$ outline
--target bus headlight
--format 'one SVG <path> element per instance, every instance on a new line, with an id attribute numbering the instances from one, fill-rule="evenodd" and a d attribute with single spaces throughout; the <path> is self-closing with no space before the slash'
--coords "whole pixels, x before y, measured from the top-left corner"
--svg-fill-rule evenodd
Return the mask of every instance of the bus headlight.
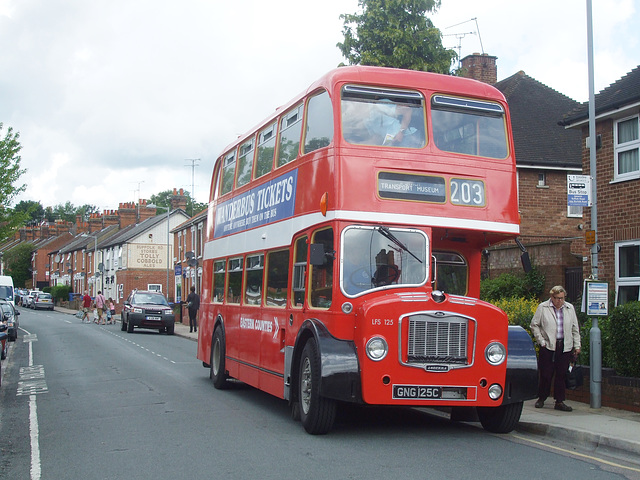
<path id="1" fill-rule="evenodd" d="M 492 365 L 500 365 L 505 360 L 506 356 L 506 349 L 501 343 L 497 342 L 492 342 L 486 347 L 485 352 L 485 357 L 488 363 Z"/>
<path id="2" fill-rule="evenodd" d="M 388 352 L 388 347 L 387 343 L 383 338 L 379 337 L 373 337 L 367 342 L 366 347 L 366 352 L 368 357 L 373 361 L 380 361 L 385 358 Z"/>
<path id="3" fill-rule="evenodd" d="M 493 384 L 488 388 L 488 393 L 489 397 L 493 400 L 497 400 L 501 397 L 502 393 L 502 387 L 498 384 Z"/>

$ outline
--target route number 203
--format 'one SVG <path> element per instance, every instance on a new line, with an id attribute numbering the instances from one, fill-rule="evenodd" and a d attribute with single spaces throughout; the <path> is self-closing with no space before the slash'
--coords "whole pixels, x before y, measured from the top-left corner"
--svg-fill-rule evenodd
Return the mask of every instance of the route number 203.
<path id="1" fill-rule="evenodd" d="M 451 203 L 458 205 L 481 206 L 485 206 L 485 195 L 484 184 L 482 181 L 465 179 L 450 179 L 450 186 L 451 190 L 450 199 Z"/>

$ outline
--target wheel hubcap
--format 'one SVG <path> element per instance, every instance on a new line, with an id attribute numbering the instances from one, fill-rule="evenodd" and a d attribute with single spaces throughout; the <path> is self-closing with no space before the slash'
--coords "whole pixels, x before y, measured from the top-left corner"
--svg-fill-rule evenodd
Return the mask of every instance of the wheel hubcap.
<path id="1" fill-rule="evenodd" d="M 310 406 L 311 398 L 312 381 L 311 376 L 311 370 L 309 358 L 305 358 L 303 363 L 302 368 L 300 379 L 300 399 L 301 407 L 304 413 L 308 414 Z"/>

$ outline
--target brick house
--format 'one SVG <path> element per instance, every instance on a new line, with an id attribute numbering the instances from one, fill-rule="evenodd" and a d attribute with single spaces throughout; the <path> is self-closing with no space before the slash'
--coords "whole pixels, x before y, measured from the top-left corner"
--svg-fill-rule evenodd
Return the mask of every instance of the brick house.
<path id="1" fill-rule="evenodd" d="M 189 217 L 181 208 L 165 214 L 152 217 L 122 230 L 98 243 L 103 265 L 100 275 L 103 279 L 103 294 L 114 299 L 117 313 L 121 312 L 121 305 L 133 289 L 162 291 L 171 303 L 175 300 L 173 263 L 170 257 L 173 247 L 174 238 L 169 232 Z"/>
<path id="2" fill-rule="evenodd" d="M 608 282 L 610 289 L 615 291 L 616 305 L 635 300 L 640 300 L 640 113 L 640 65 L 595 96 L 596 133 L 597 203 L 597 242 L 600 246 L 597 269 L 599 280 Z M 590 153 L 587 147 L 588 127 L 588 102 L 566 115 L 561 121 L 566 128 L 580 133 L 582 138 L 582 161 L 585 174 L 590 174 Z M 591 230 L 591 208 L 585 207 L 585 229 Z M 584 272 L 591 272 L 591 258 L 589 254 Z"/>
<path id="3" fill-rule="evenodd" d="M 207 229 L 207 219 L 208 209 L 205 209 L 171 231 L 174 237 L 174 242 L 173 259 L 175 278 L 175 295 L 176 301 L 184 301 L 192 286 L 196 288 L 196 292 L 200 296 L 202 281 L 202 268 L 205 237 Z M 183 322 L 188 322 L 188 318 L 183 315 Z"/>
<path id="4" fill-rule="evenodd" d="M 556 284 L 566 285 L 570 298 L 577 298 L 581 290 L 583 258 L 586 254 L 582 229 L 584 225 L 581 207 L 569 207 L 567 203 L 567 174 L 582 174 L 581 141 L 580 134 L 558 125 L 558 120 L 565 113 L 581 105 L 577 102 L 530 77 L 521 71 L 498 82 L 497 77 L 496 56 L 474 54 L 466 57 L 461 62 L 463 75 L 492 84 L 502 92 L 509 104 L 515 149 L 518 178 L 519 208 L 521 216 L 520 239 L 530 253 L 532 263 L 544 273 L 546 278 L 545 290 Z M 496 246 L 487 250 L 486 275 L 492 277 L 508 271 L 521 271 L 520 249 L 513 243 Z"/>

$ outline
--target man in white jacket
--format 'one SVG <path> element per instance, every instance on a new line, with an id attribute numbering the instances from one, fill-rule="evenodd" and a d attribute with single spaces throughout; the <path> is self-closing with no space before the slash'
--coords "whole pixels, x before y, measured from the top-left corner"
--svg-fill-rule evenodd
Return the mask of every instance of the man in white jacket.
<path id="1" fill-rule="evenodd" d="M 550 291 L 550 300 L 540 303 L 531 321 L 531 330 L 540 348 L 538 361 L 539 373 L 538 400 L 535 405 L 536 408 L 542 408 L 546 399 L 550 394 L 552 382 L 554 390 L 555 410 L 570 412 L 572 408 L 564 403 L 566 396 L 565 378 L 568 367 L 572 359 L 580 353 L 581 342 L 577 317 L 573 305 L 565 302 L 566 292 L 562 286 L 555 286 Z"/>

